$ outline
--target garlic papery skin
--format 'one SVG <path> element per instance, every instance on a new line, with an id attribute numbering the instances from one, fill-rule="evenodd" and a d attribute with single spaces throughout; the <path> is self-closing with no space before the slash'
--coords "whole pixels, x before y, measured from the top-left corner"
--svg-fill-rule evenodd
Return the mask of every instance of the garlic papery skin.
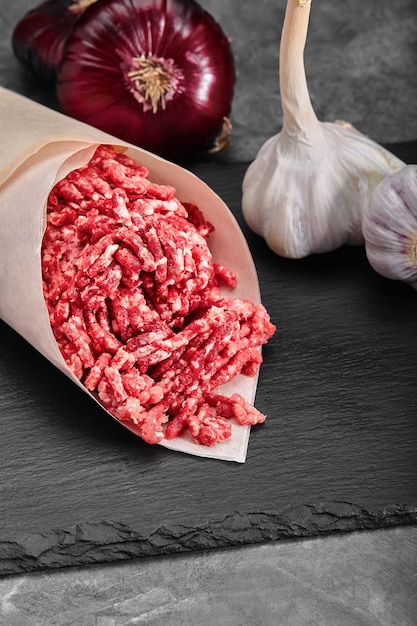
<path id="1" fill-rule="evenodd" d="M 346 243 L 354 245 L 363 244 L 362 218 L 373 188 L 386 176 L 402 168 L 406 164 L 383 147 L 344 122 L 320 122 L 314 113 L 308 90 L 304 65 L 304 54 L 311 4 L 311 0 L 288 0 L 282 32 L 280 47 L 279 74 L 283 121 L 281 132 L 266 141 L 245 173 L 242 190 L 242 212 L 249 227 L 264 238 L 271 249 L 281 256 L 292 258 L 302 258 L 311 254 L 331 251 Z"/>
<path id="2" fill-rule="evenodd" d="M 384 277 L 409 283 L 413 288 L 417 290 L 417 165 L 407 165 L 399 171 L 387 177 L 376 186 L 372 193 L 370 201 L 365 211 L 363 221 L 363 232 L 367 257 L 372 267 Z"/>

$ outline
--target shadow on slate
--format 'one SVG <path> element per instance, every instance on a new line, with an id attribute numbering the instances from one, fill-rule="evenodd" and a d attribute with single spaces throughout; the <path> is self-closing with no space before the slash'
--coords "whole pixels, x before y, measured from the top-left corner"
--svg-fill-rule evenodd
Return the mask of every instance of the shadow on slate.
<path id="1" fill-rule="evenodd" d="M 198 458 L 147 445 L 127 432 L 2 321 L 0 330 L 0 575 L 27 571 L 253 543 L 417 523 L 417 395 L 414 389 L 417 371 L 417 293 L 407 285 L 380 277 L 369 267 L 363 247 L 347 248 L 297 261 L 279 258 L 244 224 L 240 209 L 242 180 L 247 163 L 225 163 L 213 157 L 190 167 L 226 201 L 238 220 L 250 246 L 258 272 L 262 299 L 279 331 L 265 349 L 255 406 L 267 415 L 266 424 L 253 428 L 245 465 Z M 417 158 L 417 144 L 390 146 L 401 157 L 412 163 Z"/>

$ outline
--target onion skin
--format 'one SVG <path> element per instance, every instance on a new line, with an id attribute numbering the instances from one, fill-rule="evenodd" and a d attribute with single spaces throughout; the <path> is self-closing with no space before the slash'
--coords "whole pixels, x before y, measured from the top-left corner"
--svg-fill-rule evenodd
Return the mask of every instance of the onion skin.
<path id="1" fill-rule="evenodd" d="M 87 2 L 72 0 L 47 0 L 25 14 L 15 27 L 12 34 L 12 46 L 15 56 L 24 67 L 46 82 L 53 82 L 56 77 L 56 68 L 61 58 L 65 42 L 75 22 L 84 10 Z"/>
<path id="2" fill-rule="evenodd" d="M 382 180 L 374 189 L 364 215 L 362 228 L 365 240 L 365 245 L 367 257 L 372 267 L 381 275 L 389 279 L 404 281 L 417 290 L 417 165 L 406 165 L 400 170 Z"/>
<path id="3" fill-rule="evenodd" d="M 57 95 L 63 110 L 67 114 L 133 144 L 169 159 L 181 160 L 209 149 L 230 113 L 235 80 L 234 61 L 229 40 L 213 17 L 192 0 L 101 0 L 89 7 L 79 19 L 67 41 L 63 57 L 58 69 Z M 136 69 L 131 60 L 136 58 L 155 59 L 170 73 L 171 87 L 165 93 L 156 111 L 137 89 L 130 73 Z"/>

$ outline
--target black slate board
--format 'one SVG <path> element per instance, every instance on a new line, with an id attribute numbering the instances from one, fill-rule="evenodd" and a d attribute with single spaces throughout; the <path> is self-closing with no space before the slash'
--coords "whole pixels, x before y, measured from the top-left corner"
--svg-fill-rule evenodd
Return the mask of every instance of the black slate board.
<path id="1" fill-rule="evenodd" d="M 255 405 L 268 416 L 266 423 L 253 429 L 245 465 L 197 458 L 144 444 L 105 415 L 100 408 L 5 324 L 0 321 L 0 574 L 185 551 L 406 524 L 417 523 L 417 381 L 417 294 L 410 286 L 379 277 L 368 264 L 363 247 L 344 249 L 298 261 L 279 258 L 244 225 L 240 212 L 241 184 L 247 165 L 210 160 L 191 167 L 224 199 L 242 226 L 257 265 L 263 301 L 279 331 L 265 349 Z M 390 146 L 401 157 L 412 163 L 417 155 L 417 144 Z"/>

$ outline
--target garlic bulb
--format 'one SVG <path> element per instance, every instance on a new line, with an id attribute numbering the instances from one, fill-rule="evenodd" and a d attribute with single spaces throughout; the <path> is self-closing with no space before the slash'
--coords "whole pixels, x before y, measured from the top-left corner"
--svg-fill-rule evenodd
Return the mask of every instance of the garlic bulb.
<path id="1" fill-rule="evenodd" d="M 268 140 L 261 148 L 246 172 L 243 183 L 242 211 L 246 221 L 252 230 L 264 237 L 269 246 L 280 255 L 292 258 L 301 258 L 313 253 L 330 251 L 344 244 L 362 244 L 363 240 L 361 228 L 362 216 L 373 188 L 386 176 L 406 165 L 388 151 L 346 123 L 340 122 L 331 123 L 318 121 L 310 101 L 304 66 L 304 48 L 307 36 L 311 0 L 288 0 L 280 44 L 280 89 L 283 114 L 282 131 Z"/>
<path id="2" fill-rule="evenodd" d="M 366 253 L 371 266 L 380 274 L 388 278 L 401 280 L 410 284 L 417 290 L 417 165 L 407 165 L 399 171 L 387 177 L 376 186 L 372 193 L 370 202 L 364 213 L 363 225 Z"/>

